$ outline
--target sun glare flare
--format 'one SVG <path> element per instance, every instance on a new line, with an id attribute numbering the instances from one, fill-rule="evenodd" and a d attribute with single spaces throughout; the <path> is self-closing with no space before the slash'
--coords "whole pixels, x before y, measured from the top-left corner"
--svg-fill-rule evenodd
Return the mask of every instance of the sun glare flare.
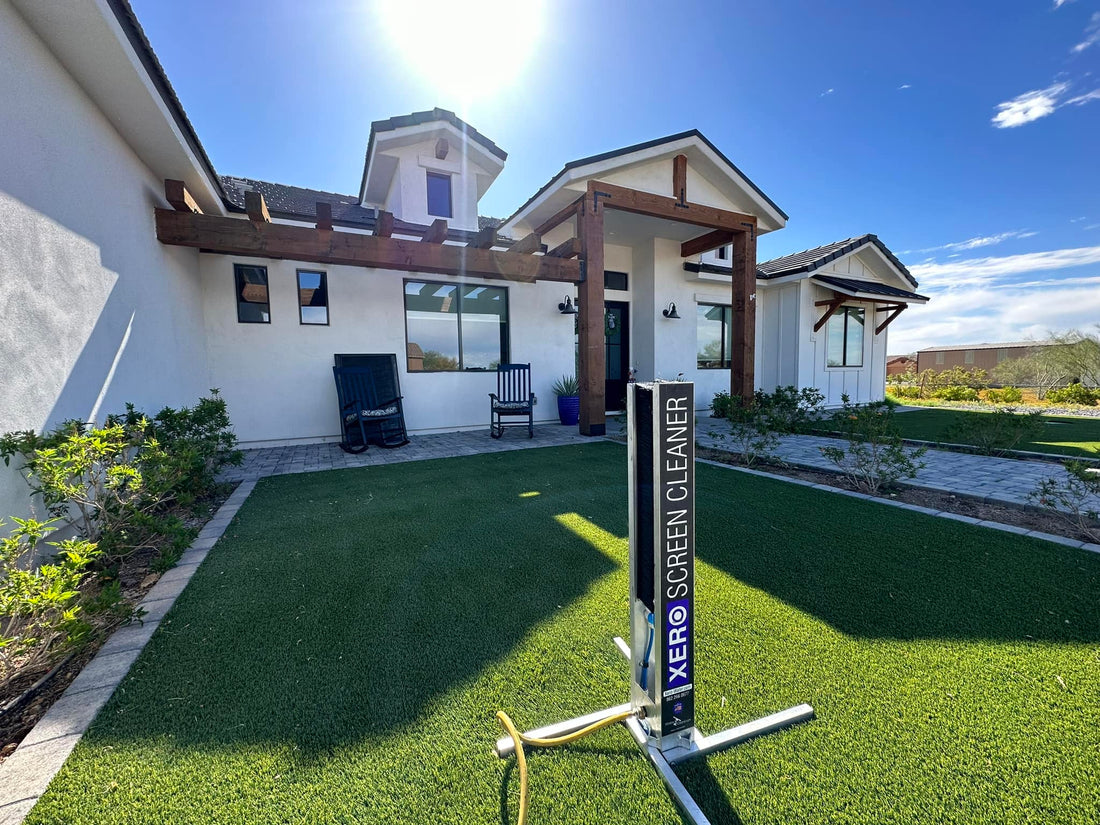
<path id="1" fill-rule="evenodd" d="M 403 59 L 405 67 L 440 94 L 469 103 L 515 83 L 536 53 L 544 28 L 545 0 L 376 0 L 377 15 L 390 46 Z"/>

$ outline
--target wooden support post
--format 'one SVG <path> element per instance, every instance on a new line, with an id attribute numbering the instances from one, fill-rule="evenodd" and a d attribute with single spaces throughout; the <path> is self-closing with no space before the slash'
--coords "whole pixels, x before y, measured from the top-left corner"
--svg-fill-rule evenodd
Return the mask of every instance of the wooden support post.
<path id="1" fill-rule="evenodd" d="M 171 206 L 178 211 L 202 214 L 202 210 L 186 188 L 183 181 L 171 179 L 165 179 L 165 193 L 166 199 Z"/>
<path id="2" fill-rule="evenodd" d="M 545 254 L 551 257 L 571 258 L 579 255 L 581 251 L 580 242 L 577 238 L 570 238 Z"/>
<path id="3" fill-rule="evenodd" d="M 820 319 L 814 324 L 813 331 L 816 333 L 823 327 L 832 315 L 836 313 L 845 302 L 847 298 L 843 296 L 839 296 L 827 302 L 816 302 L 816 305 L 823 305 L 828 307 L 826 311 Z"/>
<path id="4" fill-rule="evenodd" d="M 687 157 L 681 154 L 676 156 L 673 160 L 673 196 L 679 204 L 686 205 L 687 203 L 686 181 L 687 175 Z"/>
<path id="5" fill-rule="evenodd" d="M 743 406 L 752 405 L 755 389 L 756 276 L 757 272 L 757 262 L 755 228 L 745 231 L 735 232 L 732 243 L 732 343 L 730 381 L 730 394 L 734 397 L 740 397 Z"/>
<path id="6" fill-rule="evenodd" d="M 441 219 L 435 219 L 429 228 L 421 238 L 421 242 L 440 244 L 447 238 L 448 229 L 447 220 Z"/>
<path id="7" fill-rule="evenodd" d="M 604 332 L 604 235 L 602 206 L 590 197 L 583 200 L 578 216 L 578 232 L 584 269 L 584 278 L 579 285 L 578 296 L 579 309 L 578 322 L 580 405 L 579 427 L 581 434 L 588 436 L 603 436 L 606 430 L 605 417 L 606 344 Z"/>
<path id="8" fill-rule="evenodd" d="M 392 213 L 380 209 L 377 216 L 374 233 L 378 237 L 391 237 L 394 229 L 394 217 Z"/>
<path id="9" fill-rule="evenodd" d="M 316 226 L 318 230 L 325 231 L 333 231 L 332 207 L 330 203 L 317 201 L 316 206 Z"/>
<path id="10" fill-rule="evenodd" d="M 245 192 L 245 208 L 251 222 L 258 228 L 264 224 L 271 222 L 270 214 L 263 196 L 259 191 L 253 190 L 249 190 Z"/>
<path id="11" fill-rule="evenodd" d="M 529 254 L 538 251 L 541 247 L 541 237 L 536 233 L 532 232 L 522 238 L 510 246 L 509 251 L 524 254 Z"/>
<path id="12" fill-rule="evenodd" d="M 889 325 L 895 319 L 906 309 L 907 305 L 905 304 L 901 304 L 894 308 L 884 321 L 876 327 L 875 334 L 877 335 L 883 332 Z"/>
<path id="13" fill-rule="evenodd" d="M 492 226 L 479 230 L 475 239 L 467 244 L 468 247 L 483 249 L 490 249 L 498 243 L 498 240 L 496 228 Z"/>

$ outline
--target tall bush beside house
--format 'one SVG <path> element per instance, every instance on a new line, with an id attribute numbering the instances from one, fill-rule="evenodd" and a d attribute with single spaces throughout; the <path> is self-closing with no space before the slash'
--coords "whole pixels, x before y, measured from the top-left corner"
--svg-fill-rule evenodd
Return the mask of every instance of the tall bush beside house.
<path id="1" fill-rule="evenodd" d="M 566 375 L 555 381 L 551 389 L 557 397 L 557 402 L 560 424 L 571 426 L 578 424 L 579 419 L 579 384 L 575 375 Z"/>
<path id="2" fill-rule="evenodd" d="M 1085 406 L 1096 406 L 1098 398 L 1098 392 L 1079 383 L 1073 383 L 1063 388 L 1051 390 L 1047 393 L 1047 400 L 1056 404 L 1073 404 Z"/>
<path id="3" fill-rule="evenodd" d="M 732 408 L 732 399 L 729 392 L 722 391 L 715 394 L 712 401 L 711 408 L 713 418 L 728 418 L 730 412 Z"/>
<path id="4" fill-rule="evenodd" d="M 0 539 L 0 694 L 5 693 L 17 672 L 35 672 L 68 647 L 82 640 L 90 628 L 81 618 L 80 587 L 99 551 L 93 543 L 77 539 L 49 542 L 57 551 L 53 559 L 40 563 L 40 546 L 54 526 L 54 522 L 14 519 L 16 527 L 6 538 Z"/>
<path id="5" fill-rule="evenodd" d="M 860 405 L 851 403 L 848 395 L 842 395 L 842 408 L 834 412 L 831 421 L 834 430 L 839 431 L 847 442 L 847 447 L 821 447 L 821 451 L 857 489 L 871 494 L 892 486 L 902 478 L 913 478 L 924 465 L 918 460 L 926 451 L 925 447 L 907 451 L 903 444 L 892 407 L 884 402 L 874 402 Z"/>

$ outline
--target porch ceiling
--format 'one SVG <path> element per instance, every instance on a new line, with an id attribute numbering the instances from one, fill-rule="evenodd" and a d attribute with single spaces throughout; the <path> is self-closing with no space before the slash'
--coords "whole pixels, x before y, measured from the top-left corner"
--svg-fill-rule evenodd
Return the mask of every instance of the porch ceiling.
<path id="1" fill-rule="evenodd" d="M 657 238 L 669 239 L 681 242 L 697 237 L 703 230 L 696 226 L 660 218 L 608 209 L 605 214 L 604 221 L 606 242 L 612 244 L 632 246 Z"/>

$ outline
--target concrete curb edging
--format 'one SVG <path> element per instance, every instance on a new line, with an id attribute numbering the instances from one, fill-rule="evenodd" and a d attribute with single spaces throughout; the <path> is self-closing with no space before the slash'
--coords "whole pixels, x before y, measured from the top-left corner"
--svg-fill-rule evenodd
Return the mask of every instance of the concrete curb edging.
<path id="1" fill-rule="evenodd" d="M 727 464 L 709 459 L 696 458 L 697 462 L 713 466 L 850 497 L 869 501 L 910 511 L 1021 535 L 1095 553 L 1100 553 L 1100 544 L 1081 541 L 1058 535 L 993 521 L 981 520 L 968 516 L 892 500 L 795 478 Z"/>
<path id="2" fill-rule="evenodd" d="M 138 606 L 146 611 L 140 622 L 120 628 L 112 635 L 0 768 L 0 825 L 20 825 L 62 766 L 93 720 L 126 675 L 157 628 L 210 550 L 223 533 L 255 486 L 257 481 L 244 481 L 233 491 L 175 566 L 161 577 Z"/>

